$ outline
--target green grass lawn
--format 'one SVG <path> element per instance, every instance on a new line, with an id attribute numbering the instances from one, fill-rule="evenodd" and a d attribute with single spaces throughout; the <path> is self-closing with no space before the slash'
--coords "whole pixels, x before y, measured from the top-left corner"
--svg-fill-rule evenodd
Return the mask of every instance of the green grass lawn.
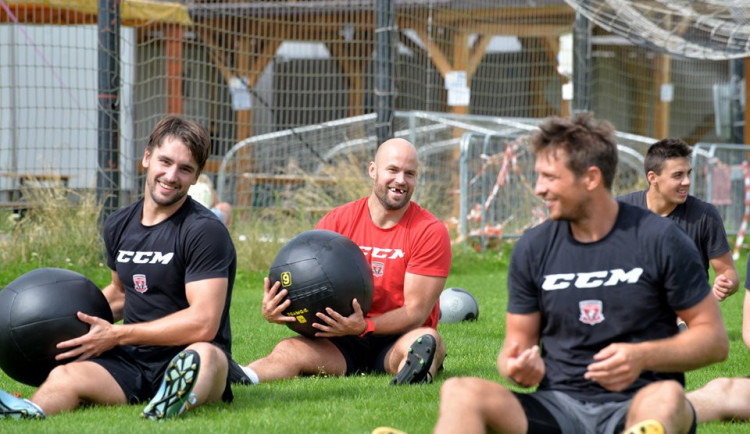
<path id="1" fill-rule="evenodd" d="M 343 378 L 303 378 L 253 386 L 234 387 L 234 403 L 204 406 L 173 420 L 158 422 L 139 419 L 142 405 L 114 407 L 93 407 L 51 417 L 43 421 L 22 421 L 0 420 L 0 432 L 49 433 L 199 432 L 288 433 L 369 433 L 377 426 L 390 425 L 414 434 L 431 432 L 437 416 L 441 382 L 452 376 L 476 376 L 500 381 L 495 365 L 497 354 L 502 343 L 506 297 L 506 276 L 509 248 L 480 254 L 457 246 L 451 274 L 446 285 L 465 288 L 477 297 L 480 308 L 479 321 L 445 325 L 438 327 L 449 347 L 444 371 L 431 385 L 388 387 L 390 376 L 374 375 Z M 285 327 L 266 323 L 260 315 L 263 273 L 239 270 L 231 313 L 235 359 L 243 363 L 265 355 L 278 340 L 294 333 Z M 742 291 L 721 304 L 731 343 L 730 358 L 722 363 L 687 374 L 687 387 L 692 390 L 717 376 L 741 376 L 750 374 L 747 349 L 741 340 L 742 301 L 744 296 Z M 750 433 L 750 423 L 712 423 L 700 426 L 700 433 Z M 69 267 L 87 275 L 100 286 L 107 282 L 108 271 L 97 263 L 81 268 Z M 0 388 L 29 397 L 34 389 L 16 382 L 0 373 Z M 31 265 L 24 265 L 0 270 L 0 285 L 5 285 Z M 745 257 L 736 262 L 744 283 Z M 51 263 L 35 266 L 59 266 Z"/>

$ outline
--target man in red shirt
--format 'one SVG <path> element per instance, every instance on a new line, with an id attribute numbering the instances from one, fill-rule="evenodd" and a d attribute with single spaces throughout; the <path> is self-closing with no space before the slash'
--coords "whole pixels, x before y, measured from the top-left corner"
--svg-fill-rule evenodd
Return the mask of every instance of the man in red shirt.
<path id="1" fill-rule="evenodd" d="M 373 271 L 374 296 L 371 308 L 366 316 L 357 301 L 353 302 L 354 313 L 345 317 L 329 308 L 326 314 L 318 313 L 320 321 L 313 325 L 318 331 L 315 338 L 297 336 L 281 340 L 268 355 L 243 367 L 240 383 L 253 384 L 304 375 L 351 375 L 356 373 L 375 372 L 395 374 L 390 384 L 407 384 L 430 382 L 445 358 L 445 346 L 436 329 L 439 316 L 439 298 L 449 272 L 451 260 L 450 241 L 446 226 L 426 210 L 410 200 L 416 187 L 418 163 L 415 145 L 403 139 L 390 139 L 379 146 L 374 161 L 369 163 L 369 175 L 374 185 L 370 195 L 334 209 L 321 219 L 316 228 L 335 231 L 348 237 L 360 246 Z M 266 277 L 262 309 L 263 316 L 269 322 L 283 324 L 296 319 L 282 314 L 290 302 L 285 298 L 287 291 Z"/>

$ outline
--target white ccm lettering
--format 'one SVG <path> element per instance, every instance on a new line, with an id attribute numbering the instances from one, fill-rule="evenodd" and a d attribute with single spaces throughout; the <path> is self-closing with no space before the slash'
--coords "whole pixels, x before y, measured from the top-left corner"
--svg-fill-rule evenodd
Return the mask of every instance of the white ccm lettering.
<path id="1" fill-rule="evenodd" d="M 576 288 L 594 288 L 604 286 L 613 286 L 619 283 L 636 283 L 643 272 L 642 268 L 638 267 L 626 272 L 622 269 L 615 269 L 607 271 L 584 272 L 578 273 L 566 273 L 546 275 L 542 284 L 542 289 L 546 291 L 551 291 L 569 288 L 571 285 Z"/>
<path id="2" fill-rule="evenodd" d="M 173 252 L 165 254 L 161 252 L 139 252 L 120 250 L 117 257 L 117 263 L 127 263 L 131 262 L 141 264 L 151 264 L 160 263 L 164 265 L 169 264 L 174 256 Z"/>
<path id="3" fill-rule="evenodd" d="M 371 257 L 379 259 L 397 259 L 402 258 L 405 256 L 403 251 L 400 249 L 385 249 L 381 248 L 373 247 L 360 246 L 360 248 L 365 255 L 366 256 L 370 255 Z"/>

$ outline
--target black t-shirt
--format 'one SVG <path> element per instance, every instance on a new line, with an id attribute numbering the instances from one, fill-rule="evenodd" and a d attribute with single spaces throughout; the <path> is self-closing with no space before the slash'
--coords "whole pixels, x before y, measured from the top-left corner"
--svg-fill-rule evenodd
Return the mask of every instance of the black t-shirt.
<path id="1" fill-rule="evenodd" d="M 103 233 L 107 254 L 107 265 L 117 273 L 125 288 L 125 300 L 123 318 L 125 325 L 158 319 L 188 307 L 185 288 L 186 283 L 211 278 L 224 277 L 228 279 L 228 290 L 219 330 L 213 342 L 231 354 L 231 336 L 229 310 L 236 269 L 236 252 L 228 231 L 212 212 L 188 196 L 182 207 L 166 220 L 152 226 L 143 226 L 140 221 L 143 207 L 143 199 L 114 212 L 105 222 Z M 141 346 L 141 350 L 159 351 L 158 347 Z"/>
<path id="2" fill-rule="evenodd" d="M 622 401 L 631 398 L 637 390 L 653 381 L 671 379 L 684 383 L 684 375 L 680 373 L 658 373 L 645 370 L 636 381 L 622 392 L 611 392 L 582 377 L 596 353 L 611 343 L 633 343 L 670 337 L 678 332 L 675 311 L 693 307 L 711 293 L 708 283 L 700 269 L 700 260 L 696 247 L 676 225 L 644 209 L 621 203 L 614 228 L 601 240 L 590 243 L 580 243 L 571 236 L 569 222 L 549 220 L 529 230 L 519 239 L 512 253 L 508 281 L 508 312 L 516 314 L 541 313 L 541 344 L 546 373 L 538 388 L 565 392 L 578 400 L 594 402 Z"/>
<path id="3" fill-rule="evenodd" d="M 667 217 L 681 227 L 694 242 L 699 251 L 704 270 L 708 279 L 710 260 L 729 253 L 730 249 L 722 218 L 717 209 L 711 204 L 689 195 L 685 203 L 679 204 Z M 634 192 L 618 197 L 619 201 L 632 204 L 647 209 L 646 195 L 648 190 Z"/>

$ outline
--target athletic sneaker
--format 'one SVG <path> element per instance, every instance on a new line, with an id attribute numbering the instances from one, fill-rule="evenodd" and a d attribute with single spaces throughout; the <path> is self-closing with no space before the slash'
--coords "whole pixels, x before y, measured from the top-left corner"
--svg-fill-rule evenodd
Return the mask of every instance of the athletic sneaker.
<path id="1" fill-rule="evenodd" d="M 431 334 L 425 334 L 416 339 L 409 348 L 405 364 L 399 372 L 391 380 L 390 385 L 413 384 L 431 382 L 432 378 L 429 372 L 434 356 L 436 348 L 436 340 Z"/>
<path id="2" fill-rule="evenodd" d="M 0 419 L 6 418 L 19 419 L 44 419 L 45 415 L 41 409 L 35 404 L 30 401 L 15 396 L 4 391 L 0 390 Z"/>
<path id="3" fill-rule="evenodd" d="M 142 417 L 154 420 L 159 420 L 179 415 L 197 402 L 197 397 L 192 392 L 199 372 L 200 360 L 198 353 L 192 350 L 184 350 L 175 356 L 170 362 L 165 372 L 160 388 L 142 412 Z"/>
<path id="4" fill-rule="evenodd" d="M 662 424 L 658 421 L 653 419 L 649 419 L 641 422 L 631 427 L 625 431 L 625 434 L 666 434 Z"/>
<path id="5" fill-rule="evenodd" d="M 384 426 L 383 427 L 379 427 L 374 429 L 371 434 L 408 434 L 404 431 L 402 431 L 395 428 Z"/>
<path id="6" fill-rule="evenodd" d="M 232 384 L 247 385 L 252 385 L 253 383 L 249 376 L 245 372 L 242 368 L 238 363 L 231 359 L 230 359 L 228 363 L 228 375 L 229 379 Z"/>

